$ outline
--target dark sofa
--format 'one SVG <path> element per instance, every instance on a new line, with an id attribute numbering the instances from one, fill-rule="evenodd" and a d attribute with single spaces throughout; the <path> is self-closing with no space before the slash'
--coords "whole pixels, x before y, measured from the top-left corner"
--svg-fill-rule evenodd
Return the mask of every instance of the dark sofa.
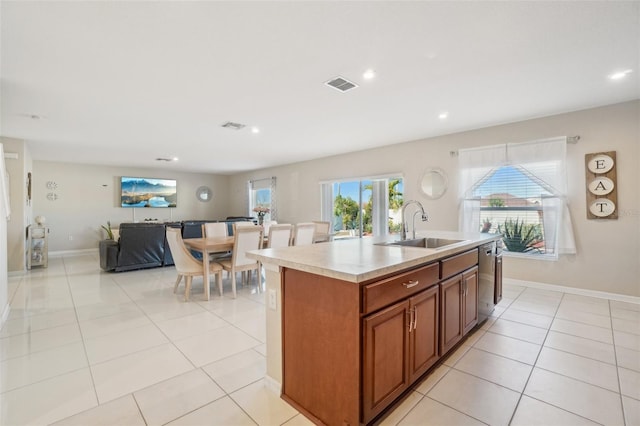
<path id="1" fill-rule="evenodd" d="M 214 221 L 195 220 L 179 222 L 163 223 L 121 223 L 119 229 L 119 241 L 105 240 L 99 242 L 100 266 L 102 270 L 110 272 L 117 272 L 172 265 L 174 264 L 173 258 L 166 239 L 166 226 L 180 228 L 183 238 L 197 238 L 202 236 L 202 223 Z M 222 221 L 227 223 L 229 235 L 233 235 L 233 222 L 248 219 L 243 217 L 237 217 Z M 201 259 L 201 253 L 193 252 L 195 256 Z"/>
<path id="2" fill-rule="evenodd" d="M 101 241 L 99 246 L 100 256 L 100 265 L 103 270 L 116 272 L 163 266 L 165 262 L 165 243 L 166 237 L 165 224 L 159 223 L 121 223 L 120 228 L 120 237 L 118 241 L 108 240 Z"/>

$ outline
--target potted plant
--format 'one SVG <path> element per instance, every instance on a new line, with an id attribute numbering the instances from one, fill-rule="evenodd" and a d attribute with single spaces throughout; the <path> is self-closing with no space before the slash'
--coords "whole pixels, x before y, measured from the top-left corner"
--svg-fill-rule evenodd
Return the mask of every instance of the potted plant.
<path id="1" fill-rule="evenodd" d="M 491 219 L 487 218 L 483 221 L 481 232 L 484 233 L 489 233 L 490 230 L 492 225 Z"/>
<path id="2" fill-rule="evenodd" d="M 540 249 L 535 246 L 543 239 L 540 232 L 539 226 L 534 224 L 525 224 L 524 221 L 520 222 L 518 218 L 514 221 L 511 219 L 507 219 L 502 226 L 498 224 L 498 232 L 503 235 L 503 240 L 507 251 L 525 253 L 536 252 L 540 252 Z"/>
<path id="3" fill-rule="evenodd" d="M 110 221 L 107 221 L 107 225 L 102 225 L 101 227 L 106 231 L 108 240 L 114 240 L 114 235 L 112 230 L 111 227 Z"/>

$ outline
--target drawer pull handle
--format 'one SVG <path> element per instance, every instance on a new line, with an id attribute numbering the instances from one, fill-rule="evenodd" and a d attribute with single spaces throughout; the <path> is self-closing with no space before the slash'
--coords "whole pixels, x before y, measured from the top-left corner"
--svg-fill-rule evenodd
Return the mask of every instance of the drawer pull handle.
<path id="1" fill-rule="evenodd" d="M 403 283 L 403 286 L 408 289 L 416 286 L 420 283 L 419 282 L 418 280 L 412 281 L 414 280 L 411 280 L 407 283 Z"/>

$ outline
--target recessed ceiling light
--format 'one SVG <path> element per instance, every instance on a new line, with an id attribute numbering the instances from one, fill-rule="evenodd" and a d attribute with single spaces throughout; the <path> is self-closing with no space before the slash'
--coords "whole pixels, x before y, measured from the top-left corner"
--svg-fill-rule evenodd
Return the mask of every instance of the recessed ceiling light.
<path id="1" fill-rule="evenodd" d="M 363 78 L 367 80 L 373 79 L 374 78 L 376 74 L 374 70 L 370 69 L 367 69 L 363 74 Z"/>
<path id="2" fill-rule="evenodd" d="M 439 114 L 438 117 L 440 120 L 444 120 L 448 118 L 448 112 L 443 112 Z"/>
<path id="3" fill-rule="evenodd" d="M 618 80 L 623 78 L 632 73 L 632 70 L 631 69 L 627 69 L 627 70 L 622 71 L 611 74 L 609 77 L 612 80 Z"/>
<path id="4" fill-rule="evenodd" d="M 251 128 L 251 132 L 255 134 L 256 134 L 260 133 L 260 129 L 259 128 L 254 126 L 254 127 Z"/>

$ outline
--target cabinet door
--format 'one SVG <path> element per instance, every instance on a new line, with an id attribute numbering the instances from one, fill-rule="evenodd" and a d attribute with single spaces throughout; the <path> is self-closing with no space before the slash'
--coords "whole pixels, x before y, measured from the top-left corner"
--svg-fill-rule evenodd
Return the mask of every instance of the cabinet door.
<path id="1" fill-rule="evenodd" d="M 409 384 L 408 364 L 409 330 L 410 320 L 409 301 L 408 299 L 367 317 L 363 321 L 363 394 L 363 423 L 367 423 L 383 410 L 407 388 Z"/>
<path id="2" fill-rule="evenodd" d="M 448 351 L 463 337 L 462 316 L 462 275 L 460 274 L 445 281 L 440 284 L 440 355 L 444 355 Z"/>
<path id="3" fill-rule="evenodd" d="M 438 359 L 439 294 L 439 286 L 435 285 L 410 299 L 410 307 L 413 324 L 410 334 L 409 366 L 410 370 L 410 381 L 413 382 L 430 368 Z"/>
<path id="4" fill-rule="evenodd" d="M 463 292 L 463 336 L 467 334 L 478 322 L 478 267 L 474 267 L 466 271 L 462 274 Z"/>
<path id="5" fill-rule="evenodd" d="M 495 262 L 495 279 L 494 300 L 494 304 L 498 304 L 502 299 L 502 256 L 497 256 Z"/>

